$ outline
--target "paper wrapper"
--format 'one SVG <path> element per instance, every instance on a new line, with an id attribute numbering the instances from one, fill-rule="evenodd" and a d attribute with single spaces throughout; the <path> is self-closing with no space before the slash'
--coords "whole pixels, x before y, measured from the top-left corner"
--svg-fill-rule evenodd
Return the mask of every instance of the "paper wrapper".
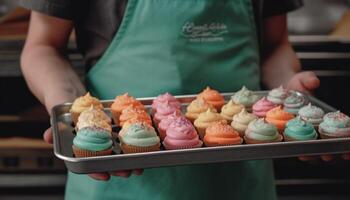
<path id="1" fill-rule="evenodd" d="M 98 151 L 92 151 L 81 149 L 73 145 L 72 148 L 73 148 L 73 152 L 76 158 L 77 157 L 91 157 L 100 156 L 111 155 L 112 153 L 112 148 L 106 150 Z"/>
<path id="2" fill-rule="evenodd" d="M 140 147 L 136 146 L 128 145 L 124 143 L 120 143 L 122 144 L 120 145 L 123 153 L 125 154 L 134 153 L 150 152 L 155 151 L 159 151 L 160 149 L 160 143 L 157 144 L 152 146 L 144 147 Z"/>
<path id="3" fill-rule="evenodd" d="M 281 135 L 279 135 L 277 139 L 269 141 L 263 141 L 251 139 L 245 136 L 244 137 L 244 141 L 248 144 L 259 144 L 268 143 L 281 142 L 283 140 L 283 136 Z"/>
<path id="4" fill-rule="evenodd" d="M 283 135 L 284 141 L 288 142 L 289 141 L 308 141 L 306 140 L 299 140 L 289 137 L 284 134 Z M 317 137 L 313 139 L 308 139 L 311 140 L 316 140 L 318 136 Z"/>
<path id="5" fill-rule="evenodd" d="M 239 145 L 243 143 L 243 139 L 241 138 L 239 143 L 225 144 L 220 144 L 213 142 L 206 141 L 204 138 L 204 142 L 205 146 L 209 147 L 222 146 L 226 146 Z"/>
<path id="6" fill-rule="evenodd" d="M 164 145 L 165 149 L 169 150 L 184 149 L 199 148 L 203 146 L 203 142 L 201 140 L 200 143 L 198 145 L 194 146 L 177 146 L 175 147 L 171 146 L 171 147 L 167 145 L 163 142 L 163 147 Z"/>

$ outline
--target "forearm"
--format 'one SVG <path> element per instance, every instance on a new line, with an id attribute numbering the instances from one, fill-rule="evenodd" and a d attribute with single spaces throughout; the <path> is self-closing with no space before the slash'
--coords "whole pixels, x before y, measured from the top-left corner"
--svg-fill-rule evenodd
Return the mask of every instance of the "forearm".
<path id="1" fill-rule="evenodd" d="M 68 60 L 56 49 L 50 46 L 40 45 L 34 46 L 26 46 L 23 51 L 21 59 L 21 65 L 24 76 L 31 90 L 38 99 L 45 105 L 49 113 L 52 107 L 60 103 L 74 100 L 78 96 L 82 95 L 85 91 L 84 87 L 79 78 L 72 68 Z"/>
<path id="2" fill-rule="evenodd" d="M 290 44 L 288 41 L 284 41 L 284 42 L 274 48 L 265 54 L 262 65 L 262 79 L 263 83 L 266 87 L 271 88 L 277 87 L 282 84 L 286 86 L 288 82 L 292 77 L 294 75 L 301 70 L 301 66 L 300 62 Z"/>

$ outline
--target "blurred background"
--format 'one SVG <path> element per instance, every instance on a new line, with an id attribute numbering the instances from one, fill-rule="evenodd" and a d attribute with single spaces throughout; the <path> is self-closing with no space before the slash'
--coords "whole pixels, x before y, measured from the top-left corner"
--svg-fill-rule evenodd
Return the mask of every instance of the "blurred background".
<path id="1" fill-rule="evenodd" d="M 33 199 L 37 200 L 44 199 L 63 199 L 66 171 L 64 163 L 54 157 L 51 146 L 41 140 L 43 131 L 49 126 L 49 118 L 45 110 L 33 96 L 28 89 L 22 76 L 19 65 L 19 57 L 25 39 L 28 26 L 29 15 L 28 11 L 16 7 L 16 0 L 0 0 L 0 142 L 0 199 L 17 199 L 26 200 Z M 347 93 L 350 86 L 350 0 L 305 0 L 303 8 L 289 14 L 288 18 L 290 38 L 299 58 L 302 62 L 303 70 L 312 70 L 321 78 L 321 87 L 316 91 L 315 96 L 350 115 L 350 97 Z M 332 199 L 336 200 L 350 199 L 350 163 L 339 159 L 329 163 L 325 163 L 318 160 L 307 163 L 301 162 L 294 158 L 275 159 L 275 168 L 277 191 L 280 199 L 284 200 L 305 199 Z M 76 50 L 73 36 L 69 46 L 69 56 L 77 72 L 83 77 L 84 72 L 82 58 Z"/>

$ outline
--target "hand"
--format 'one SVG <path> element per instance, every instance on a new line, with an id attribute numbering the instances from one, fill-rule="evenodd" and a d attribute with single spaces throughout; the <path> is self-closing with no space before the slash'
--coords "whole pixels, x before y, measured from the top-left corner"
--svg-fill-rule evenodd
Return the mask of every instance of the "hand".
<path id="1" fill-rule="evenodd" d="M 313 90 L 317 89 L 320 85 L 320 81 L 314 72 L 308 71 L 303 71 L 305 72 L 300 72 L 294 75 L 289 81 L 287 85 L 287 89 L 289 89 L 307 93 L 312 93 Z"/>

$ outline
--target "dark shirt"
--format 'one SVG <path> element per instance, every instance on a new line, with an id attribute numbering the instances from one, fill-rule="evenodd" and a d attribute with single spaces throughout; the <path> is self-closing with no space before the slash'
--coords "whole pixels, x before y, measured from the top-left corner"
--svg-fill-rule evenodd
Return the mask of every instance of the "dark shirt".
<path id="1" fill-rule="evenodd" d="M 19 3 L 23 7 L 53 16 L 73 21 L 75 28 L 77 37 L 77 47 L 84 57 L 87 69 L 90 69 L 96 62 L 107 48 L 118 29 L 122 19 L 127 2 L 127 0 L 20 0 Z M 271 16 L 285 14 L 285 13 L 299 8 L 302 4 L 301 0 L 252 0 L 257 30 L 261 49 L 263 43 L 261 35 L 263 20 Z"/>

